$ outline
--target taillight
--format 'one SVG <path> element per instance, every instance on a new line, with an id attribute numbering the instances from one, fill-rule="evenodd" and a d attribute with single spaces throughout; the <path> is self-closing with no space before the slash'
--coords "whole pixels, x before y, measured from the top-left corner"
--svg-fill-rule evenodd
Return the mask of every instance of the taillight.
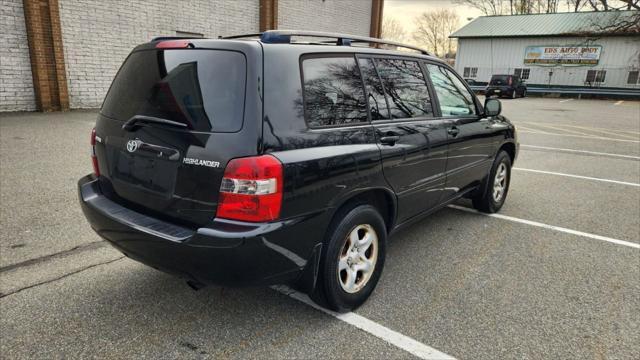
<path id="1" fill-rule="evenodd" d="M 91 146 L 91 157 L 93 169 L 95 176 L 100 176 L 100 173 L 95 149 L 96 141 L 96 132 L 95 128 L 93 128 L 91 134 L 91 138 L 90 142 Z"/>
<path id="2" fill-rule="evenodd" d="M 282 201 L 283 177 L 282 165 L 279 160 L 269 154 L 261 156 L 233 159 L 227 164 L 220 188 L 220 193 L 216 216 L 220 218 L 254 222 L 270 221 L 279 218 Z"/>
<path id="3" fill-rule="evenodd" d="M 511 86 L 513 82 L 513 81 L 512 77 L 509 77 L 508 80 L 508 85 Z"/>
<path id="4" fill-rule="evenodd" d="M 186 48 L 193 47 L 193 46 L 190 41 L 191 40 L 168 40 L 166 41 L 162 41 L 156 44 L 156 48 L 162 49 L 181 48 Z"/>

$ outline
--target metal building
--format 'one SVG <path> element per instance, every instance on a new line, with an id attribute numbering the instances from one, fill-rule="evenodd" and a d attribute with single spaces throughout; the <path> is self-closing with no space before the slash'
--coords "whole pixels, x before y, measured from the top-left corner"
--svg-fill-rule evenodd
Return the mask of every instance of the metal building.
<path id="1" fill-rule="evenodd" d="M 621 11 L 617 12 L 591 12 L 479 17 L 450 36 L 458 39 L 458 50 L 455 63 L 456 70 L 466 78 L 482 83 L 488 82 L 493 74 L 513 74 L 521 76 L 529 86 L 622 88 L 640 89 L 640 35 L 621 26 L 630 19 L 637 19 L 638 11 Z"/>

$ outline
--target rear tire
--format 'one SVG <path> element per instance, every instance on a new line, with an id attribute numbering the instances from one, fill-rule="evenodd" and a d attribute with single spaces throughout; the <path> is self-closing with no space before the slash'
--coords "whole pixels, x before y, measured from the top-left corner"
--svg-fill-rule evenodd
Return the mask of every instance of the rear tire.
<path id="1" fill-rule="evenodd" d="M 384 264 L 386 252 L 386 227 L 384 221 L 378 211 L 372 205 L 359 205 L 341 211 L 337 214 L 334 221 L 329 228 L 320 266 L 320 277 L 317 284 L 320 296 L 329 308 L 338 312 L 345 312 L 355 309 L 365 302 L 373 291 L 381 275 Z"/>
<path id="2" fill-rule="evenodd" d="M 510 183 L 511 167 L 512 166 L 511 159 L 508 153 L 504 151 L 500 151 L 496 157 L 488 176 L 485 180 L 482 187 L 484 191 L 472 199 L 473 205 L 477 210 L 487 213 L 494 213 L 499 211 L 505 202 L 508 192 Z"/>

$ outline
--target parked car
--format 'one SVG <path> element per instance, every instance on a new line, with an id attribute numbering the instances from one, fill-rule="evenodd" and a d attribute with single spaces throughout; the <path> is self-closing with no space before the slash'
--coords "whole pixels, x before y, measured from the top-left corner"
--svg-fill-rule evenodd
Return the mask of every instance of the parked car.
<path id="1" fill-rule="evenodd" d="M 514 126 L 501 113 L 500 101 L 491 98 L 482 105 L 455 70 L 434 56 L 349 45 L 352 41 L 375 43 L 382 40 L 353 36 L 305 32 L 267 31 L 258 40 L 247 36 L 228 39 L 160 39 L 136 47 L 124 62 L 108 92 L 91 135 L 93 173 L 78 180 L 81 209 L 95 231 L 126 256 L 153 267 L 183 277 L 194 289 L 210 283 L 231 286 L 290 284 L 336 311 L 346 311 L 361 305 L 375 288 L 385 261 L 388 237 L 395 231 L 463 197 L 471 198 L 476 209 L 494 213 L 502 207 L 508 193 L 511 170 L 518 148 Z M 335 45 L 291 43 L 291 35 L 336 38 Z"/>
<path id="2" fill-rule="evenodd" d="M 493 75 L 486 89 L 485 94 L 487 96 L 508 97 L 514 99 L 519 96 L 522 97 L 526 97 L 527 89 L 526 84 L 517 75 Z"/>

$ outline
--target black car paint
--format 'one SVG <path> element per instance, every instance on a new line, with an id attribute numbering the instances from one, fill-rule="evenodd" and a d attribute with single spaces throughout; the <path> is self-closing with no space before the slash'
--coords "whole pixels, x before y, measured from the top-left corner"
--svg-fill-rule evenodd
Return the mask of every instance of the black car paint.
<path id="1" fill-rule="evenodd" d="M 384 214 L 389 232 L 408 224 L 473 191 L 478 191 L 499 149 L 504 148 L 515 158 L 517 151 L 514 126 L 505 117 L 441 118 L 436 94 L 433 95 L 435 118 L 379 121 L 358 125 L 311 129 L 305 122 L 302 104 L 300 60 L 303 55 L 332 53 L 398 57 L 446 65 L 433 57 L 375 49 L 338 46 L 263 44 L 255 41 L 193 40 L 195 48 L 230 48 L 245 53 L 248 61 L 244 125 L 238 133 L 195 133 L 146 123 L 128 136 L 160 145 L 172 143 L 182 154 L 221 162 L 220 168 L 212 170 L 180 165 L 179 171 L 187 180 L 171 199 L 158 197 L 156 207 L 142 206 L 122 197 L 108 177 L 87 176 L 79 180 L 79 193 L 83 211 L 96 232 L 129 257 L 164 271 L 171 272 L 198 283 L 234 286 L 292 283 L 304 289 L 312 289 L 315 283 L 323 240 L 337 210 L 350 201 L 374 201 Z M 216 191 L 198 195 L 199 188 L 209 189 L 203 182 L 222 176 L 226 162 L 232 158 L 270 153 L 284 164 L 284 192 L 280 220 L 269 223 L 254 224 L 215 218 Z M 99 115 L 96 127 L 97 135 L 114 131 L 122 122 Z M 166 234 L 174 225 L 187 230 L 190 235 L 180 240 L 168 239 Z M 101 143 L 97 150 L 101 171 L 108 175 L 107 162 Z M 148 193 L 131 188 L 124 191 L 128 198 L 149 197 Z M 394 143 L 382 144 L 381 138 L 390 134 L 399 138 Z M 154 48 L 152 43 L 139 46 L 137 50 Z M 475 98 L 478 113 L 483 113 L 482 106 Z M 181 199 L 180 194 L 188 195 L 190 200 Z M 211 157 L 212 149 L 216 149 L 216 157 Z"/>
<path id="2" fill-rule="evenodd" d="M 506 96 L 510 97 L 525 96 L 527 89 L 525 82 L 517 76 L 513 75 L 494 75 L 489 83 L 485 89 L 485 96 L 495 96 L 502 97 Z M 494 83 L 493 78 L 497 76 L 503 76 L 512 79 L 512 85 L 504 84 L 498 84 Z"/>

